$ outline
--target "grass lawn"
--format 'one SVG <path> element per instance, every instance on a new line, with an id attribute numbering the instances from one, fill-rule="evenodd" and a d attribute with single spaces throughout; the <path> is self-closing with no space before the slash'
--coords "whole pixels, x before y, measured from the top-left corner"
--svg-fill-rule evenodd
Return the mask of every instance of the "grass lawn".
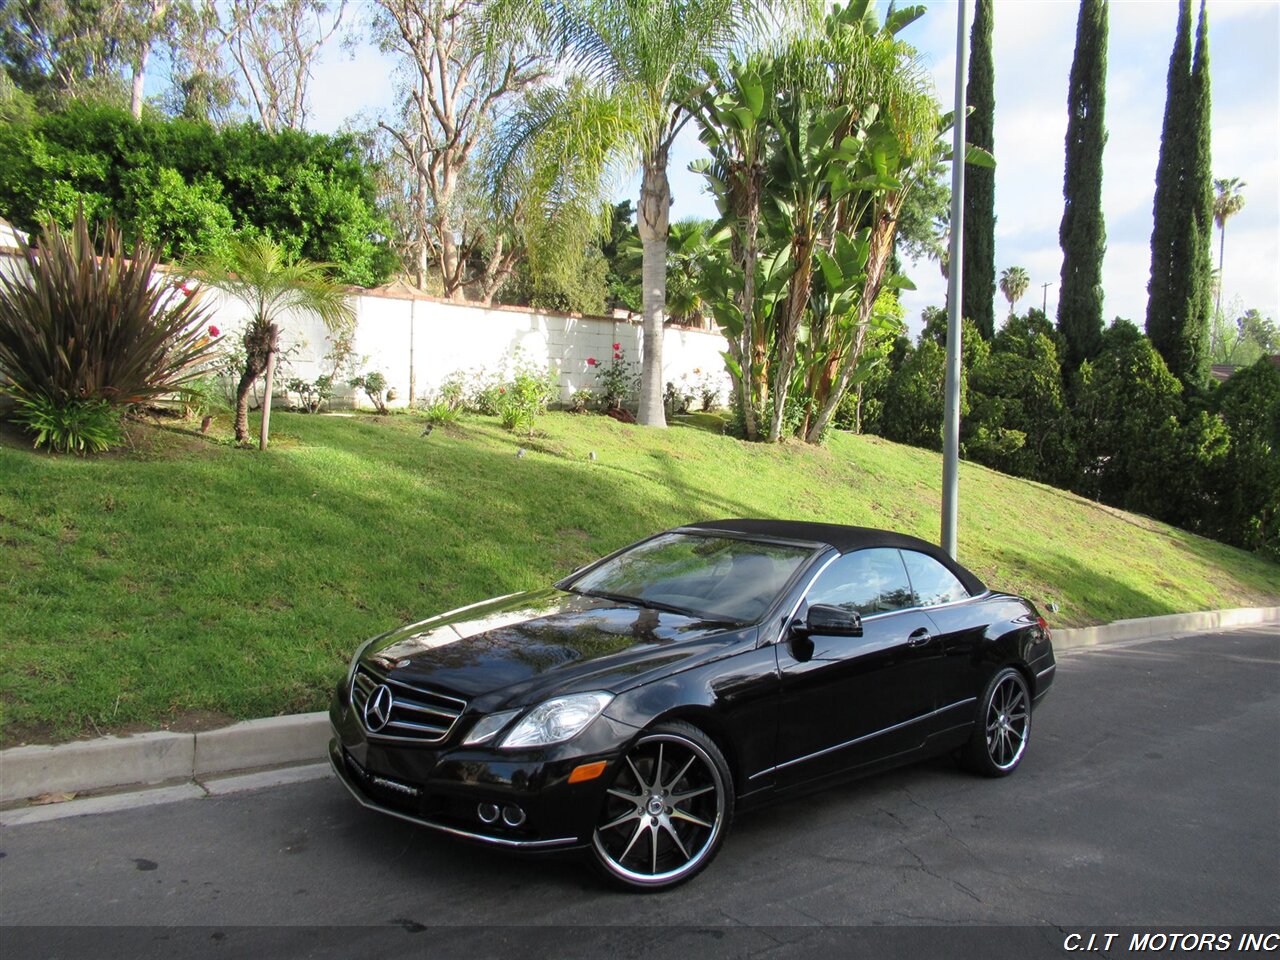
<path id="1" fill-rule="evenodd" d="M 662 433 L 622 425 L 604 417 L 551 414 L 539 421 L 540 437 L 522 440 L 482 417 L 420 437 L 423 422 L 406 415 L 381 418 L 275 414 L 273 446 L 266 454 L 231 447 L 222 417 L 209 438 L 169 427 L 139 429 L 132 449 L 92 459 L 35 454 L 12 432 L 0 436 L 0 621 L 4 626 L 0 680 L 0 742 L 4 745 L 171 725 L 183 729 L 240 718 L 321 709 L 357 641 L 392 626 L 486 597 L 541 585 L 618 546 L 682 522 L 731 516 L 807 518 L 893 528 L 936 540 L 939 528 L 940 457 L 871 437 L 834 436 L 827 447 L 747 445 L 720 435 L 716 418 L 692 417 Z M 1164 613 L 1280 603 L 1280 567 L 1232 548 L 1064 492 L 966 464 L 961 471 L 960 559 L 990 585 L 1059 604 L 1055 625 L 1081 625 Z"/>

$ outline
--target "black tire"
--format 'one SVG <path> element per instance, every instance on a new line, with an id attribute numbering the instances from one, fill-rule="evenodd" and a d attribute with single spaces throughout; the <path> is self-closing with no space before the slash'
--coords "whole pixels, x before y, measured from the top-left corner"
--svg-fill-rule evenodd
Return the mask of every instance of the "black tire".
<path id="1" fill-rule="evenodd" d="M 728 765 L 714 741 L 699 729 L 682 721 L 658 724 L 640 736 L 617 767 L 591 836 L 591 853 L 597 865 L 611 881 L 634 891 L 655 891 L 683 884 L 705 868 L 718 852 L 731 823 L 734 806 L 734 786 Z"/>
<path id="2" fill-rule="evenodd" d="M 963 750 L 963 765 L 971 772 L 990 777 L 1008 776 L 1018 767 L 1025 752 L 1031 729 L 1031 698 L 1027 683 L 1020 671 L 1012 667 L 1005 667 L 997 672 L 988 683 L 980 701 L 980 707 L 969 742 Z"/>

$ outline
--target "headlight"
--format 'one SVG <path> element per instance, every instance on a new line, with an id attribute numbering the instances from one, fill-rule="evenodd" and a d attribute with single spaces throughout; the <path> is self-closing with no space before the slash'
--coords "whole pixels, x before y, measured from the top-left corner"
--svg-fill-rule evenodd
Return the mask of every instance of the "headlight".
<path id="1" fill-rule="evenodd" d="M 591 692 L 552 699 L 544 702 L 527 713 L 506 736 L 500 745 L 504 748 L 517 748 L 549 745 L 566 741 L 577 735 L 606 708 L 614 696 L 605 692 Z"/>
<path id="2" fill-rule="evenodd" d="M 464 746 L 482 743 L 490 739 L 496 734 L 522 711 L 518 709 L 489 715 L 482 718 L 478 721 L 464 740 Z"/>

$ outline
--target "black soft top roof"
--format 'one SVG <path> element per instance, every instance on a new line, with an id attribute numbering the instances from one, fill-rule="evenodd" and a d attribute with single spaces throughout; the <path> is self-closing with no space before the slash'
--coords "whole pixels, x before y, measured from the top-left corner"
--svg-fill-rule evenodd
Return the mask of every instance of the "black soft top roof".
<path id="1" fill-rule="evenodd" d="M 914 536 L 872 528 L 805 521 L 754 519 L 724 519 L 690 524 L 680 529 L 729 532 L 750 536 L 814 542 L 826 544 L 843 553 L 870 547 L 884 547 L 915 550 L 936 559 L 954 573 L 972 596 L 983 592 L 987 589 L 979 579 L 935 545 Z"/>

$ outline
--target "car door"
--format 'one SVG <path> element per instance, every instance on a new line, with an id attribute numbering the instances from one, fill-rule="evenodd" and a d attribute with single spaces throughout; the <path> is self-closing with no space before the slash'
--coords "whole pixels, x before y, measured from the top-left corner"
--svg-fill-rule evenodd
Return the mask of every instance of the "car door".
<path id="1" fill-rule="evenodd" d="M 970 600 L 970 595 L 958 578 L 936 559 L 917 551 L 904 549 L 902 553 L 917 603 L 930 617 L 938 633 L 935 643 L 938 656 L 929 662 L 935 671 L 933 685 L 937 699 L 934 708 L 944 715 L 938 718 L 942 727 L 967 723 L 973 712 L 973 704 L 991 671 L 990 665 L 981 662 L 981 653 L 991 613 L 981 600 Z"/>
<path id="2" fill-rule="evenodd" d="M 858 613 L 862 619 L 862 636 L 796 636 L 787 630 L 777 646 L 781 695 L 776 775 L 779 786 L 798 783 L 889 757 L 921 746 L 931 730 L 928 724 L 936 697 L 929 679 L 939 655 L 935 628 L 927 615 L 914 607 L 914 598 L 902 559 L 897 549 L 870 548 L 843 555 L 828 566 L 811 587 L 795 618 L 803 622 L 810 604 L 830 604 Z"/>

